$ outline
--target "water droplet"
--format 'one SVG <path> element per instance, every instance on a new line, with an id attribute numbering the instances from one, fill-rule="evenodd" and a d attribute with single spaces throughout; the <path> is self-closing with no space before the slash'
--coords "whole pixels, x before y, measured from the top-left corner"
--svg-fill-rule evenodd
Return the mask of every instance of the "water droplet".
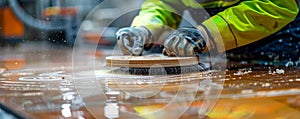
<path id="1" fill-rule="evenodd" d="M 246 94 L 253 93 L 253 90 L 251 89 L 245 89 L 247 90 L 242 90 L 241 92 L 242 94 Z"/>
<path id="2" fill-rule="evenodd" d="M 274 73 L 280 74 L 284 74 L 286 72 L 282 69 L 276 69 L 276 72 Z"/>

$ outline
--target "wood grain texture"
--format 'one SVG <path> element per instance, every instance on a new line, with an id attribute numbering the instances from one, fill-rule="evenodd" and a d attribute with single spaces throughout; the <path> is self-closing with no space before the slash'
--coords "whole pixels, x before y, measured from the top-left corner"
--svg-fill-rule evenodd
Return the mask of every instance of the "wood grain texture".
<path id="1" fill-rule="evenodd" d="M 184 66 L 188 66 L 198 64 L 198 58 L 196 57 L 171 57 L 163 56 L 151 55 L 149 56 L 109 56 L 105 58 L 106 60 L 106 66 L 120 67 L 137 68 L 146 68 L 163 67 L 167 67 Z"/>

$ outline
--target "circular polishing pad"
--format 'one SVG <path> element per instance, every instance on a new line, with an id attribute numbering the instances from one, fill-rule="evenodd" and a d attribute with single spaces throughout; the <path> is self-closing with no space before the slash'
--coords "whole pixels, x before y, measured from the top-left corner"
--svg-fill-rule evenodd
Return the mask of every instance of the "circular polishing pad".
<path id="1" fill-rule="evenodd" d="M 154 55 L 150 55 L 148 56 L 110 56 L 106 57 L 106 66 L 120 67 L 137 68 L 144 68 L 165 67 L 169 67 L 184 66 L 188 66 L 198 64 L 198 62 L 199 62 L 197 57 L 171 57 Z"/>

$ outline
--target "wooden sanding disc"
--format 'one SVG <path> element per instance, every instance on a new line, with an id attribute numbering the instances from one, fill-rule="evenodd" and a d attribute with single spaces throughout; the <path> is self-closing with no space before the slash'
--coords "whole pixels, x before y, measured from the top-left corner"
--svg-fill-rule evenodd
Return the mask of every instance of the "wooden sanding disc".
<path id="1" fill-rule="evenodd" d="M 186 66 L 195 65 L 199 62 L 197 57 L 173 57 L 161 56 L 153 55 L 155 56 L 148 55 L 150 56 L 110 56 L 106 57 L 106 66 L 120 67 L 137 68 L 141 68 L 160 67 L 167 67 Z"/>

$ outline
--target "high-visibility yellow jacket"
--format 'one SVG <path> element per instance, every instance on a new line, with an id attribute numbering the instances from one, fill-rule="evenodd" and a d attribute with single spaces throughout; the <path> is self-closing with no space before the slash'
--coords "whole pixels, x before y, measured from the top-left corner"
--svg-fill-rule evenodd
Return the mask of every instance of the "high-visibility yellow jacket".
<path id="1" fill-rule="evenodd" d="M 225 50 L 228 50 L 254 42 L 266 37 L 278 31 L 286 25 L 291 22 L 295 19 L 298 13 L 299 9 L 296 0 L 146 0 L 143 4 L 139 15 L 134 18 L 132 25 L 133 27 L 140 26 L 144 26 L 149 29 L 155 38 L 161 35 L 162 31 L 167 29 L 167 26 L 176 29 L 181 21 L 181 16 L 184 10 L 190 8 L 196 9 L 206 8 L 229 7 L 221 12 L 209 18 L 202 23 L 211 33 L 215 40 L 215 44 L 217 48 L 225 46 Z"/>

